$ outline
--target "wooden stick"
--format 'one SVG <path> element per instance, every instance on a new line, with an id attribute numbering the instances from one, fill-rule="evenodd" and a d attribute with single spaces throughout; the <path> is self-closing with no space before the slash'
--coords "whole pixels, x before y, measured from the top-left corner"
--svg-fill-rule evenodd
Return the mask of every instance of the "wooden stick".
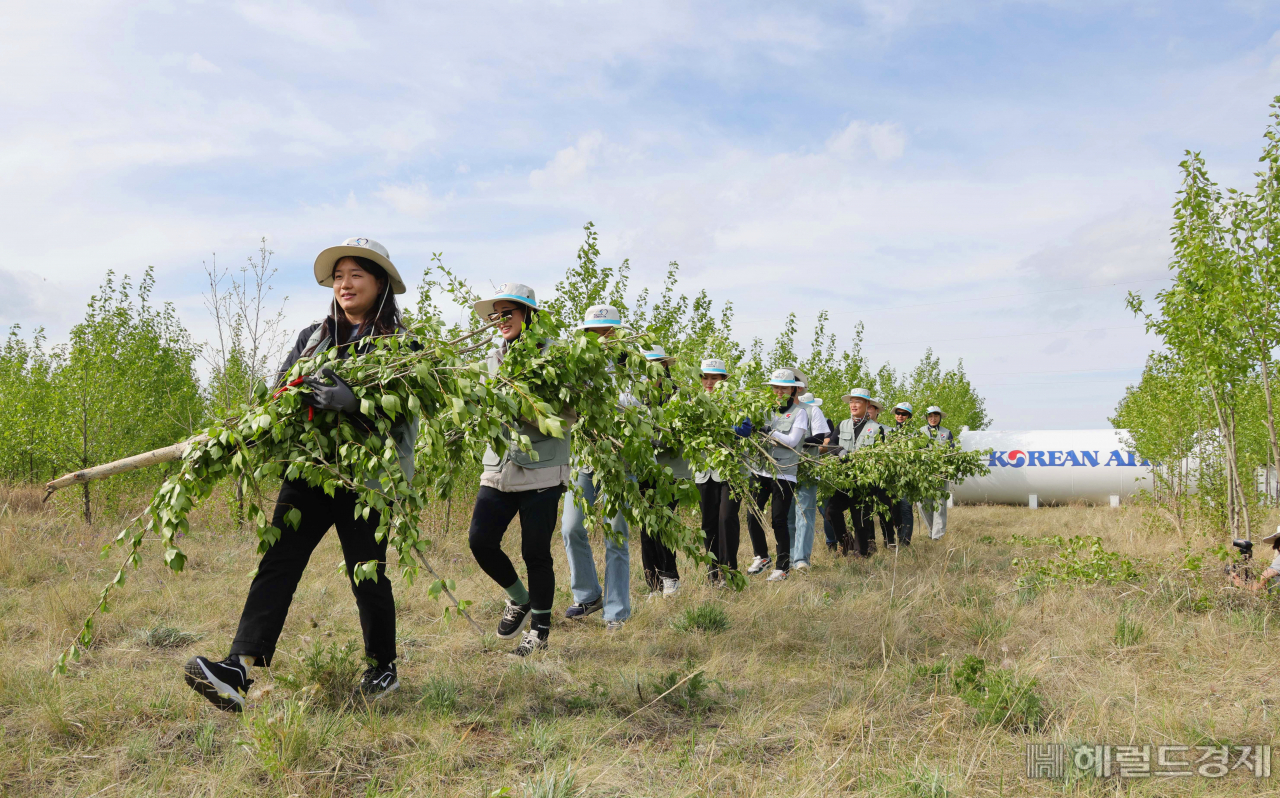
<path id="1" fill-rule="evenodd" d="M 45 502 L 58 489 L 116 475 L 152 465 L 180 459 L 190 447 L 208 441 L 208 436 L 201 434 L 185 441 L 169 446 L 66 474 L 46 484 Z"/>

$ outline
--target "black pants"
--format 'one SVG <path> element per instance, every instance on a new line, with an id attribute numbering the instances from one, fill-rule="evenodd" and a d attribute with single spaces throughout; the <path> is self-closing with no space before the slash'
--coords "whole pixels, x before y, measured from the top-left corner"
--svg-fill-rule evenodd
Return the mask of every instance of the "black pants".
<path id="1" fill-rule="evenodd" d="M 883 540 L 886 546 L 895 544 L 896 521 L 895 503 L 885 491 L 877 490 L 876 494 L 886 510 L 878 513 Z"/>
<path id="2" fill-rule="evenodd" d="M 481 486 L 477 495 L 469 531 L 469 544 L 473 555 L 483 571 L 506 590 L 520 580 L 510 559 L 501 548 L 501 542 L 510 523 L 519 513 L 521 529 L 521 555 L 528 573 L 528 588 L 533 612 L 549 612 L 553 607 L 555 581 L 550 542 L 557 522 L 559 500 L 565 488 L 561 486 L 536 491 L 506 492 L 487 486 Z"/>
<path id="3" fill-rule="evenodd" d="M 837 545 L 838 540 L 834 526 L 830 520 L 828 513 L 830 500 L 823 501 L 820 507 L 820 511 L 823 521 L 824 533 L 826 542 L 829 547 L 833 548 Z"/>
<path id="4" fill-rule="evenodd" d="M 893 521 L 899 543 L 905 545 L 910 545 L 914 526 L 914 511 L 912 503 L 905 499 L 892 499 L 891 504 Z"/>
<path id="5" fill-rule="evenodd" d="M 740 500 L 733 497 L 729 483 L 710 478 L 704 483 L 698 484 L 700 496 L 701 524 L 707 551 L 720 564 L 734 570 L 738 569 L 737 555 L 740 542 L 740 524 L 739 520 Z M 708 575 L 714 580 L 721 576 L 719 566 L 712 566 Z"/>
<path id="6" fill-rule="evenodd" d="M 642 566 L 646 583 L 651 591 L 659 591 L 662 587 L 661 578 L 679 579 L 676 556 L 675 552 L 649 533 L 647 529 L 641 528 L 641 546 Z M 654 487 L 652 483 L 641 482 L 639 488 L 642 496 L 647 496 Z M 672 500 L 668 506 L 673 512 L 678 506 L 678 501 Z"/>
<path id="7" fill-rule="evenodd" d="M 773 529 L 778 552 L 775 567 L 785 572 L 790 570 L 790 537 L 788 525 L 788 518 L 793 503 L 795 483 L 785 480 L 756 475 L 752 477 L 752 497 L 756 507 L 762 512 L 767 502 L 771 504 L 771 524 Z M 747 520 L 748 530 L 752 543 L 755 556 L 768 558 L 769 554 L 768 544 L 763 527 L 755 514 L 749 512 Z"/>
<path id="8" fill-rule="evenodd" d="M 856 546 L 858 553 L 862 556 L 869 556 L 874 533 L 873 512 L 869 501 L 861 497 L 852 497 L 846 493 L 838 491 L 832 495 L 828 505 L 828 518 L 832 523 L 841 546 L 842 554 L 847 554 Z M 845 511 L 850 511 L 853 527 L 853 537 L 851 537 L 844 516 Z"/>
<path id="9" fill-rule="evenodd" d="M 385 573 L 387 542 L 374 540 L 380 516 L 376 510 L 371 510 L 368 519 L 353 518 L 356 496 L 351 490 L 338 489 L 331 498 L 320 488 L 312 488 L 302 481 L 285 481 L 277 498 L 272 525 L 281 531 L 279 539 L 264 554 L 251 584 L 230 654 L 254 656 L 256 665 L 269 666 L 299 581 L 313 551 L 331 526 L 336 526 L 349 578 L 357 563 L 378 560 L 377 579 L 362 579 L 359 584 L 351 581 L 362 629 L 366 656 L 379 664 L 387 664 L 397 659 L 395 606 L 391 584 Z M 296 507 L 302 514 L 297 530 L 284 520 L 285 514 Z"/>

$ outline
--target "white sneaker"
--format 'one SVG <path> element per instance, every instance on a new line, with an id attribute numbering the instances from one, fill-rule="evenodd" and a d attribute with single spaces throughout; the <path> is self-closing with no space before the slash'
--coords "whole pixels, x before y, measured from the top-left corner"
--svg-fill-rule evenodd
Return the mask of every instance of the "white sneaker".
<path id="1" fill-rule="evenodd" d="M 800 560 L 795 563 L 793 567 L 799 571 L 808 571 L 810 567 L 807 561 Z"/>
<path id="2" fill-rule="evenodd" d="M 680 586 L 680 582 L 679 579 L 663 577 L 661 578 L 662 586 L 662 596 L 667 597 L 674 595 L 678 590 Z"/>
<path id="3" fill-rule="evenodd" d="M 787 572 L 780 570 L 775 570 L 767 577 L 767 581 L 773 582 L 786 580 L 788 576 Z"/>
<path id="4" fill-rule="evenodd" d="M 772 564 L 770 558 L 757 556 L 753 560 L 751 564 L 747 569 L 747 573 L 752 575 L 760 573 L 769 565 Z"/>

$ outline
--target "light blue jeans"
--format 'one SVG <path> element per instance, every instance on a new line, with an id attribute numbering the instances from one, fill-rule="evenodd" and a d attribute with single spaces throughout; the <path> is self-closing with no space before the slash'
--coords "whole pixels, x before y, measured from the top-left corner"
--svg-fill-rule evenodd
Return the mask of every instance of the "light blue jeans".
<path id="1" fill-rule="evenodd" d="M 817 486 L 801 484 L 796 491 L 791 513 L 788 518 L 788 525 L 791 537 L 791 561 L 793 565 L 799 561 L 810 562 L 815 532 Z"/>
<path id="2" fill-rule="evenodd" d="M 567 494 L 562 517 L 562 534 L 570 569 L 570 586 L 575 601 L 584 604 L 596 600 L 603 594 L 585 524 L 585 514 L 578 508 L 571 495 Z M 629 583 L 630 571 L 628 539 L 628 529 L 625 518 L 620 514 L 611 521 L 612 529 L 621 536 L 620 542 L 615 542 L 605 535 L 605 574 L 603 615 L 605 621 L 628 621 L 631 611 Z M 575 482 L 581 489 L 585 500 L 590 506 L 595 504 L 597 493 L 590 473 L 579 472 Z"/>

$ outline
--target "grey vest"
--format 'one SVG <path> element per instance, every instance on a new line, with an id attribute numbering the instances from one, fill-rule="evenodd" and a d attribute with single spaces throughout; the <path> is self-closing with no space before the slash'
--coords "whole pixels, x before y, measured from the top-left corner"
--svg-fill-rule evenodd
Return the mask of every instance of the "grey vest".
<path id="1" fill-rule="evenodd" d="M 852 453 L 858 449 L 873 444 L 884 427 L 874 420 L 868 420 L 859 434 L 855 437 L 854 433 L 855 421 L 851 418 L 842 421 L 838 428 L 838 445 L 847 453 Z"/>
<path id="2" fill-rule="evenodd" d="M 543 434 L 536 425 L 520 420 L 515 430 L 508 428 L 508 444 L 505 454 L 500 457 L 490 446 L 486 450 L 482 462 L 484 471 L 500 471 L 506 462 L 510 461 L 524 468 L 534 469 L 568 465 L 570 461 L 570 448 L 569 433 L 563 439 Z M 492 351 L 486 358 L 486 363 L 491 376 L 497 374 L 504 356 L 502 349 Z M 528 436 L 532 452 L 521 451 L 518 445 L 521 435 Z"/>
<path id="3" fill-rule="evenodd" d="M 789 476 L 793 477 L 797 475 L 800 456 L 798 451 L 787 447 L 775 441 L 770 450 L 770 456 L 777 464 L 777 476 Z M 807 412 L 801 403 L 794 403 L 789 411 L 785 414 L 775 414 L 770 425 L 774 431 L 785 434 L 790 432 L 801 415 L 807 420 Z"/>
<path id="4" fill-rule="evenodd" d="M 935 432 L 927 425 L 921 428 L 921 433 L 927 436 L 934 441 L 945 442 L 949 444 L 953 444 L 954 438 L 953 434 L 949 429 L 939 426 Z"/>

